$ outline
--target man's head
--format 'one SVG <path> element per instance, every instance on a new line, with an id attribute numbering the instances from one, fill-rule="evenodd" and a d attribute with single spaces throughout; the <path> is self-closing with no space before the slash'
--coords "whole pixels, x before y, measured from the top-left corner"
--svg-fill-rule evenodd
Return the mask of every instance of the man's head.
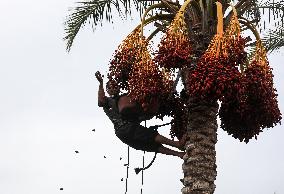
<path id="1" fill-rule="evenodd" d="M 141 104 L 141 106 L 144 112 L 155 113 L 157 112 L 160 106 L 160 104 L 159 100 L 157 96 L 154 96 L 152 97 L 148 100 Z"/>
<path id="2" fill-rule="evenodd" d="M 106 87 L 107 93 L 111 96 L 115 96 L 119 94 L 119 91 L 120 93 L 119 87 L 116 81 L 112 80 L 110 80 L 106 83 Z"/>

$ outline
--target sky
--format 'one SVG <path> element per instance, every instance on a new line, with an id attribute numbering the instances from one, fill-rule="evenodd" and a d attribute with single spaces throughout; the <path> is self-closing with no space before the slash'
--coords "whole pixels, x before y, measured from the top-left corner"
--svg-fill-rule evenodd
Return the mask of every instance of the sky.
<path id="1" fill-rule="evenodd" d="M 0 68 L 0 108 L 0 194 L 62 194 L 125 193 L 125 186 L 127 155 L 127 147 L 116 138 L 112 124 L 102 110 L 97 105 L 97 96 L 98 84 L 93 74 L 98 70 L 106 74 L 111 56 L 119 44 L 135 26 L 139 24 L 140 18 L 136 16 L 123 21 L 116 17 L 114 24 L 105 24 L 93 31 L 88 25 L 79 33 L 70 52 L 66 52 L 66 46 L 63 40 L 64 32 L 63 22 L 68 14 L 68 8 L 74 6 L 74 0 L 51 0 L 47 1 L 39 0 L 20 0 L 8 1 L 0 0 Z M 266 130 L 259 136 L 257 141 L 253 139 L 249 144 L 242 143 L 227 135 L 222 129 L 218 128 L 218 142 L 216 146 L 217 156 L 217 167 L 216 194 L 284 194 L 284 155 L 283 126 L 279 125 L 272 129 Z M 135 174 L 133 169 L 142 165 L 143 152 L 130 149 L 130 163 L 128 183 L 128 194 L 139 193 L 142 187 L 144 193 L 166 194 L 179 193 L 182 185 L 179 179 L 183 177 L 181 166 L 183 161 L 174 157 L 159 155 L 151 168 L 144 172 L 144 186 L 141 185 L 141 176 Z M 282 86 L 284 70 L 282 63 L 284 59 L 282 51 L 268 56 L 274 71 L 275 86 L 278 90 L 278 98 L 280 110 L 284 111 L 284 90 Z M 145 164 L 149 164 L 154 153 L 145 153 Z M 160 132 L 168 137 L 169 127 L 163 127 Z M 152 120 L 146 124 L 151 125 L 161 121 Z"/>

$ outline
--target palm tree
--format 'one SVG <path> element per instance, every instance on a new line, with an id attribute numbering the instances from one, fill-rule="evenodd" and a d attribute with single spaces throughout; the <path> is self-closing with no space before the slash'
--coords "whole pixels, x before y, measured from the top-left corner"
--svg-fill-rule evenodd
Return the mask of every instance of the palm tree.
<path id="1" fill-rule="evenodd" d="M 236 99 L 231 97 L 226 100 L 218 98 L 203 98 L 187 93 L 186 110 L 188 110 L 187 117 L 186 128 L 189 138 L 186 144 L 186 153 L 183 166 L 184 176 L 183 182 L 184 186 L 182 190 L 182 194 L 213 194 L 216 187 L 214 183 L 217 175 L 216 166 L 216 155 L 215 146 L 217 142 L 217 115 L 219 114 L 222 122 L 221 127 L 236 138 L 242 141 L 248 142 L 250 138 L 255 137 L 264 127 L 272 127 L 281 120 L 281 115 L 275 101 L 275 112 L 276 116 L 272 118 L 272 123 L 257 123 L 261 120 L 251 113 L 246 112 L 248 119 L 244 119 L 238 112 L 231 111 Z M 88 21 L 95 27 L 106 21 L 112 23 L 112 16 L 115 11 L 122 17 L 126 17 L 135 11 L 142 13 L 145 9 L 144 16 L 144 20 L 142 26 L 154 22 L 156 27 L 148 39 L 152 38 L 158 31 L 167 32 L 171 23 L 182 7 L 178 2 L 174 2 L 167 0 L 156 1 L 142 0 L 134 0 L 133 2 L 128 0 L 115 1 L 109 0 L 89 0 L 91 1 L 82 2 L 77 5 L 67 19 L 65 25 L 67 49 L 69 51 L 78 32 Z M 222 6 L 224 24 L 218 24 L 227 28 L 234 15 L 234 10 L 236 10 L 241 29 L 246 34 L 251 34 L 245 39 L 244 43 L 248 50 L 248 58 L 254 58 L 255 51 L 263 51 L 260 45 L 260 40 L 268 52 L 273 52 L 284 46 L 284 25 L 283 21 L 284 15 L 284 1 L 258 0 L 241 0 L 232 2 L 235 9 L 231 9 L 230 0 L 219 0 Z M 216 25 L 220 20 L 218 12 L 217 0 L 212 1 L 204 0 L 188 0 L 186 6 L 184 6 L 184 18 L 188 31 L 187 35 L 191 41 L 192 53 L 190 66 L 180 68 L 180 72 L 185 90 L 189 93 L 192 81 L 188 81 L 189 77 L 192 78 L 192 68 L 195 68 L 215 37 L 218 32 Z M 250 71 L 249 65 L 240 65 L 240 72 Z M 257 101 L 254 95 L 245 95 L 245 101 L 253 100 Z M 247 57 L 240 63 L 248 63 Z M 219 110 L 218 99 L 221 103 L 221 107 Z M 249 132 L 242 132 L 245 128 Z M 266 111 L 265 108 L 257 111 Z M 228 116 L 228 112 L 233 114 Z M 230 118 L 235 118 L 235 122 Z M 240 126 L 236 122 L 242 123 Z M 249 77 L 248 74 L 244 77 Z"/>

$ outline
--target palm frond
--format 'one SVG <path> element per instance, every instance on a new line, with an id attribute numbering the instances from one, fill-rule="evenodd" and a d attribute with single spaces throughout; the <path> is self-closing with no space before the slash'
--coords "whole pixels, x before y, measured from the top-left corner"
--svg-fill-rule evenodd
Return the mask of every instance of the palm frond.
<path id="1" fill-rule="evenodd" d="M 236 6 L 238 9 L 238 14 L 245 18 L 252 24 L 255 26 L 257 26 L 262 35 L 262 40 L 264 45 L 268 52 L 272 52 L 279 49 L 284 46 L 284 1 L 282 0 L 240 0 Z M 255 46 L 252 44 L 249 50 L 249 53 L 254 53 Z"/>
<path id="2" fill-rule="evenodd" d="M 280 26 L 277 28 L 271 29 L 265 33 L 261 39 L 262 42 L 268 53 L 271 53 L 280 49 L 284 47 L 284 26 Z M 256 41 L 255 41 L 253 42 L 252 42 L 248 45 L 247 46 L 248 59 L 251 59 L 254 54 L 256 50 Z"/>
<path id="3" fill-rule="evenodd" d="M 258 1 L 254 0 L 250 1 L 249 2 L 249 3 L 240 10 L 240 14 L 244 17 L 245 17 L 249 20 L 255 25 L 258 25 L 261 20 L 262 17 L 258 3 Z"/>
<path id="4" fill-rule="evenodd" d="M 284 26 L 284 1 L 282 0 L 241 0 L 237 2 L 235 6 L 237 10 L 239 16 L 245 17 L 246 19 L 250 20 L 253 24 L 258 26 L 260 30 L 261 31 L 265 31 L 266 29 L 269 25 L 273 25 L 274 27 L 279 26 Z M 231 14 L 229 14 L 226 19 L 226 23 L 228 22 L 231 16 Z"/>
<path id="5" fill-rule="evenodd" d="M 240 16 L 245 18 L 255 25 L 257 25 L 261 19 L 260 9 L 258 7 L 258 1 L 256 0 L 239 0 L 235 5 L 235 7 L 237 11 L 239 18 Z M 233 12 L 232 11 L 226 16 L 225 21 L 226 26 L 229 22 L 232 16 Z M 228 6 L 227 7 L 228 9 Z"/>
<path id="6" fill-rule="evenodd" d="M 251 61 L 254 55 L 255 55 L 256 49 L 256 42 L 252 42 L 254 43 L 251 43 L 249 47 L 247 47 L 247 52 L 246 50 L 247 54 L 247 60 L 250 61 Z"/>
<path id="7" fill-rule="evenodd" d="M 126 17 L 131 14 L 131 9 L 132 5 L 132 1 L 137 12 L 138 10 L 142 15 L 142 10 L 144 10 L 146 6 L 153 4 L 153 1 L 125 0 L 91 0 L 83 2 L 77 2 L 78 5 L 70 10 L 71 14 L 69 15 L 64 23 L 65 29 L 65 35 L 63 39 L 67 41 L 67 51 L 69 51 L 73 43 L 76 36 L 81 28 L 88 22 L 94 27 L 100 24 L 102 25 L 105 18 L 107 22 L 113 22 L 112 19 L 115 10 L 119 15 L 121 17 Z"/>
<path id="8" fill-rule="evenodd" d="M 78 3 L 79 5 L 75 7 L 71 10 L 72 12 L 68 17 L 64 24 L 65 26 L 65 32 L 66 36 L 64 38 L 67 42 L 67 51 L 70 51 L 70 49 L 72 45 L 75 38 L 82 26 L 84 26 L 86 22 L 92 20 L 92 21 L 95 26 L 99 23 L 101 22 L 105 15 L 107 21 L 109 21 L 112 19 L 112 15 L 111 8 L 113 4 L 116 4 L 118 12 L 120 13 L 121 12 L 117 3 L 116 1 L 116 3 L 111 0 L 95 0 L 97 1 L 84 2 L 80 2 Z"/>
<path id="9" fill-rule="evenodd" d="M 271 53 L 272 52 L 278 50 L 284 46 L 284 28 L 283 26 L 279 26 L 278 28 L 271 30 L 270 30 L 266 33 L 262 39 L 264 45 L 267 51 Z"/>
<path id="10" fill-rule="evenodd" d="M 284 26 L 284 1 L 282 0 L 264 0 L 260 2 L 254 9 L 260 11 L 261 15 L 266 16 L 266 19 L 263 19 L 262 22 L 259 27 L 261 31 L 265 31 L 266 29 L 267 28 L 273 26 L 273 27 Z"/>

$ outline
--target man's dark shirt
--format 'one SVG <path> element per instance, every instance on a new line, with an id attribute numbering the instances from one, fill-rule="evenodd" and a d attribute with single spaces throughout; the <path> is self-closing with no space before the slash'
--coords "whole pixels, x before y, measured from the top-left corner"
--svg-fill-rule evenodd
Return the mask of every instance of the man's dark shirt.
<path id="1" fill-rule="evenodd" d="M 114 128 L 117 129 L 118 129 L 123 126 L 130 123 L 131 121 L 126 120 L 122 118 L 122 117 L 119 113 L 117 102 L 119 98 L 119 97 L 114 98 L 108 97 L 107 96 L 106 102 L 103 107 L 103 109 L 106 114 L 112 122 L 114 124 Z"/>
<path id="2" fill-rule="evenodd" d="M 116 136 L 123 142 L 135 149 L 140 150 L 156 152 L 158 151 L 158 148 L 162 146 L 160 143 L 156 143 L 154 139 L 157 136 L 158 132 L 152 129 L 145 127 L 144 127 L 139 124 L 141 121 L 138 116 L 132 115 L 132 118 L 126 117 L 128 118 L 123 118 L 123 117 L 119 112 L 117 103 L 120 97 L 120 96 L 117 97 L 113 98 L 107 97 L 106 101 L 103 107 L 103 109 L 106 114 L 112 122 L 114 126 Z"/>

